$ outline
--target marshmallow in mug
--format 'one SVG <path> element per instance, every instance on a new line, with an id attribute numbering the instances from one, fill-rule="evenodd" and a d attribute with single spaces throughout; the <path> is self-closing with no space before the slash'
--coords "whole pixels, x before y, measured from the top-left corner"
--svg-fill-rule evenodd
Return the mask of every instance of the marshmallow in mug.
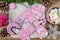
<path id="1" fill-rule="evenodd" d="M 52 23 L 53 24 L 60 24 L 60 11 L 59 13 L 60 8 L 56 7 L 52 8 L 49 12 L 48 14 L 47 12 L 47 18 L 48 22 Z"/>

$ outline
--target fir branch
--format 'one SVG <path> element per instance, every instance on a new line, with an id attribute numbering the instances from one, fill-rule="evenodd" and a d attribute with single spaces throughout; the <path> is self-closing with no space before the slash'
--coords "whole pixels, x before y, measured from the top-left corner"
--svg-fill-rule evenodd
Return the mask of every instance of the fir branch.
<path id="1" fill-rule="evenodd" d="M 15 2 L 17 1 L 15 0 L 6 0 L 8 3 Z"/>
<path id="2" fill-rule="evenodd" d="M 32 0 L 26 0 L 30 5 L 34 4 L 34 1 Z"/>
<path id="3" fill-rule="evenodd" d="M 29 3 L 31 5 L 35 3 L 42 3 L 42 0 L 0 0 L 1 1 L 5 1 L 9 3 L 13 2 L 22 3 L 25 1 Z"/>
<path id="4" fill-rule="evenodd" d="M 42 0 L 34 0 L 35 3 L 42 3 Z"/>
<path id="5" fill-rule="evenodd" d="M 23 0 L 17 0 L 17 3 L 23 3 Z"/>

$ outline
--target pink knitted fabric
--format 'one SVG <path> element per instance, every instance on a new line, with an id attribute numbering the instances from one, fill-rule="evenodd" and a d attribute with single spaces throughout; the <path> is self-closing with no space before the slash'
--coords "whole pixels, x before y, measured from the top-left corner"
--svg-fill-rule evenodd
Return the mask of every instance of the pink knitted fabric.
<path id="1" fill-rule="evenodd" d="M 29 35 L 30 37 L 30 34 L 28 30 L 26 30 L 22 29 L 21 31 L 20 29 L 20 36 L 21 40 L 30 40 Z M 23 31 L 23 32 L 22 33 L 22 31 Z"/>
<path id="2" fill-rule="evenodd" d="M 8 19 L 9 21 L 8 17 L 9 16 L 3 13 L 0 13 L 0 27 L 5 26 L 8 24 Z"/>

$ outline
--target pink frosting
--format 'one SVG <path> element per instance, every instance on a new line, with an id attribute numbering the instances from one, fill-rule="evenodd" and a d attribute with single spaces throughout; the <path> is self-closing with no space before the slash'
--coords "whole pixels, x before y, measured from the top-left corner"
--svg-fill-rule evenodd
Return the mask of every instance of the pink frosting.
<path id="1" fill-rule="evenodd" d="M 0 27 L 5 26 L 8 24 L 8 15 L 4 14 L 5 13 L 0 13 Z"/>

